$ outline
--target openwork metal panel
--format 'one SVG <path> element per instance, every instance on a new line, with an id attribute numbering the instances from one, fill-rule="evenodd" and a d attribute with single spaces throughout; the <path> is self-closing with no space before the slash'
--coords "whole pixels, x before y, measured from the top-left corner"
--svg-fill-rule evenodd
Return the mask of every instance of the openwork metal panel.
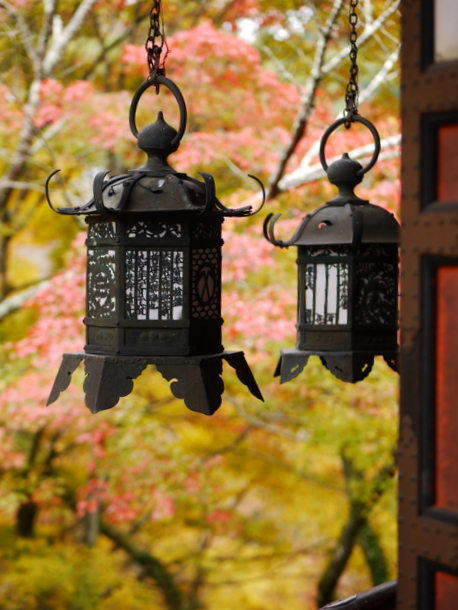
<path id="1" fill-rule="evenodd" d="M 193 318 L 200 319 L 219 319 L 221 316 L 220 306 L 221 300 L 221 249 L 216 248 L 199 248 L 192 252 L 192 275 L 191 314 Z"/>
<path id="2" fill-rule="evenodd" d="M 116 253 L 115 249 L 105 248 L 88 248 L 87 271 L 87 313 L 88 317 L 99 318 L 110 318 L 114 316 L 117 310 L 117 302 L 115 290 L 116 282 Z"/>
<path id="3" fill-rule="evenodd" d="M 199 239 L 208 240 L 216 240 L 221 241 L 221 220 L 215 219 L 211 222 L 197 222 L 193 223 L 191 230 L 191 236 L 193 240 L 201 240 Z"/>
<path id="4" fill-rule="evenodd" d="M 126 263 L 125 304 L 126 318 L 138 320 L 179 320 L 183 319 L 184 285 L 184 252 L 180 250 L 157 249 L 152 250 L 134 249 L 136 250 L 126 249 Z"/>
<path id="5" fill-rule="evenodd" d="M 348 263 L 308 263 L 305 268 L 305 323 L 313 325 L 339 325 L 348 323 L 348 295 L 349 267 Z"/>
<path id="6" fill-rule="evenodd" d="M 447 610 L 455 608 L 458 591 L 458 513 L 453 495 L 457 480 L 448 480 L 454 466 L 456 438 L 449 435 L 458 425 L 456 403 L 458 392 L 455 343 L 458 302 L 458 290 L 454 292 L 454 269 L 458 263 L 458 143 L 454 134 L 458 133 L 458 57 L 445 57 L 435 30 L 439 22 L 437 17 L 447 3 L 430 0 L 402 0 L 403 35 L 402 56 L 402 121 L 403 129 L 401 255 L 402 261 L 401 330 L 402 338 L 401 375 L 401 429 L 399 445 L 399 569 L 398 610 Z M 457 3 L 451 3 L 452 10 L 447 11 L 446 20 L 454 29 L 454 41 L 458 25 Z"/>
<path id="7" fill-rule="evenodd" d="M 130 240 L 144 239 L 151 240 L 169 240 L 174 238 L 178 239 L 182 237 L 182 223 L 175 221 L 166 221 L 150 220 L 148 221 L 134 221 L 126 223 L 124 229 L 126 237 Z"/>
<path id="8" fill-rule="evenodd" d="M 117 229 L 115 221 L 111 222 L 107 221 L 105 222 L 90 223 L 88 229 L 88 235 L 87 237 L 88 243 L 93 245 L 101 240 L 114 240 L 117 235 Z"/>
<path id="9" fill-rule="evenodd" d="M 355 267 L 355 321 L 357 325 L 378 326 L 392 327 L 397 325 L 398 321 L 396 317 L 398 294 L 398 249 L 396 245 L 370 244 L 359 249 L 358 261 Z"/>
<path id="10" fill-rule="evenodd" d="M 299 262 L 299 274 L 303 273 L 303 278 L 299 278 L 299 285 L 304 292 L 298 296 L 304 301 L 304 314 L 302 322 L 311 326 L 387 327 L 394 328 L 398 322 L 396 317 L 398 294 L 398 247 L 393 244 L 364 244 L 356 249 L 349 246 L 321 247 L 303 247 Z M 350 312 L 349 302 L 353 304 Z"/>
<path id="11" fill-rule="evenodd" d="M 349 313 L 350 251 L 349 246 L 332 246 L 300 247 L 298 263 L 299 267 L 299 314 L 301 327 L 345 326 L 350 323 Z"/>

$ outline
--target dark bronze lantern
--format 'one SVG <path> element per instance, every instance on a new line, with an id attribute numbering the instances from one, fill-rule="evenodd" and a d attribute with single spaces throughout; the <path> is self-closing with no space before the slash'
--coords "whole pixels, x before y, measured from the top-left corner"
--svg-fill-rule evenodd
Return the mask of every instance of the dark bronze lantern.
<path id="1" fill-rule="evenodd" d="M 86 404 L 93 413 L 110 408 L 133 390 L 133 380 L 149 365 L 153 365 L 171 383 L 171 390 L 176 397 L 183 398 L 190 409 L 210 415 L 220 406 L 224 386 L 221 378 L 223 358 L 234 368 L 240 380 L 262 401 L 262 396 L 242 352 L 225 352 L 221 340 L 221 227 L 225 216 L 248 216 L 254 213 L 251 208 L 228 209 L 217 200 L 212 176 L 202 172 L 204 183 L 176 171 L 167 162 L 167 157 L 177 150 L 186 128 L 186 106 L 180 90 L 170 79 L 158 73 L 153 79 L 145 81 L 135 93 L 130 110 L 130 126 L 140 148 L 149 156 L 144 165 L 123 175 L 107 178 L 107 172 L 100 172 L 94 179 L 93 198 L 86 205 L 74 208 L 60 208 L 54 211 L 68 215 L 85 215 L 88 224 L 87 247 L 86 345 L 83 353 L 65 354 L 48 402 L 52 403 L 69 385 L 72 373 L 83 359 L 86 375 L 84 386 Z M 155 122 L 138 133 L 135 116 L 140 97 L 151 86 L 165 85 L 173 94 L 181 111 L 178 131 L 166 123 L 161 112 Z M 45 185 L 49 204 L 48 184 L 52 174 Z"/>
<path id="2" fill-rule="evenodd" d="M 311 355 L 318 355 L 324 365 L 339 379 L 353 383 L 363 379 L 370 373 L 375 355 L 382 355 L 391 368 L 396 369 L 398 317 L 398 238 L 399 226 L 393 215 L 383 208 L 360 198 L 354 193 L 354 189 L 376 162 L 380 149 L 379 134 L 371 122 L 355 114 L 350 121 L 362 123 L 371 130 L 375 144 L 372 159 L 365 168 L 345 154 L 328 167 L 324 153 L 327 140 L 336 128 L 348 122 L 347 118 L 340 119 L 328 128 L 321 141 L 320 160 L 330 182 L 339 188 L 339 195 L 304 218 L 293 238 L 286 242 L 275 239 L 274 226 L 280 214 L 267 217 L 265 224 L 265 236 L 273 244 L 280 247 L 298 246 L 298 309 L 296 349 L 283 349 L 275 374 L 280 376 L 282 383 L 291 380 L 301 372 Z"/>

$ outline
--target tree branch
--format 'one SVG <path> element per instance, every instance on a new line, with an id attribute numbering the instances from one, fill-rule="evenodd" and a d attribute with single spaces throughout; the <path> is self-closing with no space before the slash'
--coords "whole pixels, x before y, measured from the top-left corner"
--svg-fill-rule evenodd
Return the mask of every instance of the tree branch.
<path id="1" fill-rule="evenodd" d="M 21 13 L 14 8 L 7 0 L 3 0 L 0 4 L 0 8 L 4 8 L 8 15 L 16 24 L 19 35 L 22 41 L 22 46 L 32 65 L 34 74 L 34 78 L 37 78 L 40 68 L 40 62 L 38 53 L 31 43 L 33 39 L 33 34 L 25 21 L 22 17 Z"/>
<path id="2" fill-rule="evenodd" d="M 360 531 L 358 539 L 359 544 L 362 550 L 371 574 L 372 580 L 372 584 L 375 586 L 388 581 L 389 577 L 389 573 L 387 561 L 382 547 L 380 543 L 379 537 L 370 524 L 366 521 Z"/>
<path id="3" fill-rule="evenodd" d="M 386 81 L 389 73 L 392 69 L 398 59 L 400 51 L 400 46 L 398 46 L 389 56 L 384 63 L 380 70 L 371 81 L 367 87 L 361 92 L 359 98 L 359 102 L 361 103 L 369 99 L 381 84 Z"/>
<path id="4" fill-rule="evenodd" d="M 386 21 L 398 8 L 400 4 L 400 0 L 394 0 L 376 20 L 368 23 L 361 34 L 358 38 L 358 49 L 382 28 Z M 347 46 L 342 49 L 324 65 L 323 65 L 322 71 L 324 76 L 334 70 L 341 63 L 343 59 L 347 58 L 350 51 L 350 46 Z"/>
<path id="5" fill-rule="evenodd" d="M 278 193 L 300 186 L 305 183 L 312 181 L 325 176 L 325 172 L 322 168 L 321 164 L 310 165 L 311 160 L 317 155 L 321 141 L 321 137 L 313 143 L 303 157 L 297 169 L 290 173 L 285 175 L 278 183 Z M 389 73 L 397 61 L 401 47 L 398 46 L 384 63 L 382 67 L 369 84 L 360 94 L 359 99 L 360 103 L 364 102 L 372 96 L 380 85 L 385 82 Z M 401 139 L 400 135 L 386 137 L 381 142 L 382 152 L 386 149 L 400 144 Z M 352 158 L 357 159 L 366 154 L 372 155 L 374 148 L 373 144 L 352 151 Z M 400 152 L 388 156 L 386 152 L 379 157 L 380 160 L 398 156 Z M 329 161 L 338 160 L 338 156 Z"/>
<path id="6" fill-rule="evenodd" d="M 30 298 L 43 289 L 49 284 L 49 280 L 45 280 L 18 292 L 8 297 L 1 302 L 0 303 L 0 320 L 2 320 L 6 317 L 22 307 L 26 300 Z"/>
<path id="7" fill-rule="evenodd" d="M 293 126 L 290 143 L 283 151 L 276 168 L 273 173 L 270 180 L 267 191 L 267 198 L 270 199 L 275 197 L 279 193 L 278 186 L 279 181 L 283 175 L 287 164 L 305 133 L 308 121 L 313 110 L 315 97 L 317 88 L 323 76 L 323 66 L 325 53 L 335 24 L 344 4 L 344 0 L 334 0 L 332 11 L 323 29 L 321 28 L 312 68 L 301 102 L 301 107 L 297 115 Z"/>
<path id="8" fill-rule="evenodd" d="M 50 38 L 53 32 L 53 23 L 57 5 L 57 0 L 44 0 L 44 18 L 38 42 L 36 50 L 36 53 L 40 60 L 42 62 L 45 57 L 49 41 Z"/>
<path id="9" fill-rule="evenodd" d="M 59 62 L 66 47 L 82 26 L 86 15 L 98 0 L 83 0 L 77 8 L 69 22 L 57 36 L 55 31 L 55 39 L 46 53 L 43 63 L 43 75 L 46 77 L 50 75 L 58 62 Z"/>
<path id="10" fill-rule="evenodd" d="M 279 192 L 283 192 L 289 189 L 298 187 L 326 176 L 326 173 L 320 163 L 304 166 L 301 166 L 289 174 L 285 175 L 279 183 Z M 401 135 L 399 134 L 394 136 L 390 136 L 381 140 L 381 152 L 379 156 L 379 160 L 384 160 L 396 157 L 400 155 L 400 151 L 399 146 L 401 142 Z M 360 160 L 372 155 L 374 151 L 374 144 L 369 144 L 353 150 L 350 157 L 355 160 Z M 329 165 L 340 158 L 340 156 L 334 156 L 327 160 Z"/>
<path id="11" fill-rule="evenodd" d="M 111 540 L 128 554 L 130 558 L 142 567 L 146 575 L 156 583 L 163 594 L 166 605 L 169 610 L 184 610 L 186 609 L 181 592 L 177 586 L 172 575 L 167 569 L 162 562 L 146 551 L 139 548 L 134 543 L 129 537 L 123 534 L 113 526 L 101 519 L 99 524 L 100 532 Z"/>
<path id="12" fill-rule="evenodd" d="M 240 416 L 250 423 L 247 431 L 252 428 L 257 428 L 265 430 L 272 434 L 296 441 L 303 441 L 304 439 L 303 433 L 295 433 L 265 421 L 247 412 L 244 407 L 241 400 L 234 396 L 227 397 L 227 401 L 234 405 Z"/>
<path id="13" fill-rule="evenodd" d="M 348 55 L 350 47 L 346 46 L 329 61 L 324 64 L 324 56 L 334 24 L 342 7 L 336 0 L 331 14 L 322 33 L 316 52 L 311 74 L 307 83 L 300 110 L 294 123 L 291 141 L 283 151 L 277 166 L 271 177 L 267 193 L 267 199 L 273 198 L 288 188 L 292 188 L 287 179 L 285 187 L 284 178 L 289 177 L 284 175 L 287 164 L 297 147 L 300 140 L 305 134 L 307 123 L 313 109 L 316 90 L 322 78 L 337 67 Z M 359 48 L 382 28 L 386 21 L 398 8 L 400 0 L 394 0 L 375 21 L 369 20 L 362 34 L 358 40 Z M 360 102 L 370 97 L 377 88 L 384 80 L 396 61 L 399 53 L 399 46 L 388 58 L 377 75 L 360 95 Z M 308 151 L 301 163 L 301 168 L 308 167 L 309 162 L 317 153 L 320 141 L 317 141 Z"/>
<path id="14" fill-rule="evenodd" d="M 331 559 L 321 577 L 318 585 L 317 602 L 318 607 L 324 606 L 332 601 L 336 586 L 352 552 L 359 533 L 366 520 L 365 513 L 365 506 L 359 502 L 352 503 L 349 517 L 341 532 L 336 546 L 333 551 Z"/>
<path id="15" fill-rule="evenodd" d="M 348 561 L 362 529 L 365 525 L 372 509 L 378 501 L 385 490 L 388 482 L 394 476 L 394 463 L 387 464 L 376 474 L 371 483 L 364 484 L 364 493 L 362 497 L 358 496 L 354 488 L 354 483 L 359 483 L 362 476 L 361 471 L 357 470 L 349 459 L 342 453 L 343 468 L 347 483 L 347 490 L 350 500 L 350 515 L 342 530 L 329 562 L 321 577 L 318 585 L 317 604 L 319 608 L 329 603 L 333 600 L 335 589 Z"/>

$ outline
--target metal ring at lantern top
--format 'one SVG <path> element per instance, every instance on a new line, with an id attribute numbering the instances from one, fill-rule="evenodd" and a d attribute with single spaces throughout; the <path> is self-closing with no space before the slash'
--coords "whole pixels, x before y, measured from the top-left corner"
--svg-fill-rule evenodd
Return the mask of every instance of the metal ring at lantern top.
<path id="1" fill-rule="evenodd" d="M 368 165 L 360 170 L 357 174 L 362 175 L 368 172 L 375 164 L 378 158 L 381 148 L 380 137 L 376 128 L 370 121 L 358 115 L 354 115 L 351 120 L 351 122 L 357 122 L 362 124 L 368 128 L 372 134 L 374 139 L 374 153 Z M 347 124 L 349 120 L 345 117 L 342 117 L 334 122 L 324 133 L 320 145 L 319 156 L 322 167 L 327 173 L 328 167 L 324 153 L 326 144 L 329 137 L 337 128 L 343 124 Z"/>
<path id="2" fill-rule="evenodd" d="M 154 79 L 146 81 L 140 85 L 133 96 L 129 112 L 129 122 L 131 131 L 135 138 L 138 138 L 139 134 L 136 124 L 135 117 L 139 101 L 144 92 L 151 86 L 163 85 L 169 89 L 176 99 L 180 113 L 180 121 L 177 135 L 173 138 L 172 143 L 173 146 L 177 145 L 181 140 L 185 132 L 187 120 L 187 111 L 185 101 L 181 92 L 177 85 L 170 79 L 161 75 L 157 75 Z"/>

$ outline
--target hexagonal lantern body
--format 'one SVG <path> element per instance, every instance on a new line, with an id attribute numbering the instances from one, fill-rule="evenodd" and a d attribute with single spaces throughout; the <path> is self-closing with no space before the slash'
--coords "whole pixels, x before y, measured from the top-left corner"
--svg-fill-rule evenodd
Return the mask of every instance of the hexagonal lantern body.
<path id="1" fill-rule="evenodd" d="M 399 226 L 393 215 L 383 208 L 363 200 L 354 194 L 353 189 L 362 179 L 362 166 L 345 155 L 326 169 L 329 180 L 339 187 L 339 195 L 304 218 L 293 238 L 287 242 L 276 240 L 273 227 L 279 215 L 266 220 L 265 235 L 271 243 L 281 247 L 298 246 L 298 308 L 296 349 L 283 350 L 275 374 L 281 376 L 281 382 L 289 381 L 300 373 L 311 355 L 318 355 L 326 367 L 341 380 L 355 382 L 363 379 L 370 373 L 375 355 L 382 355 L 392 368 L 396 368 L 398 317 L 398 241 Z"/>
<path id="2" fill-rule="evenodd" d="M 298 245 L 298 294 L 297 349 L 319 354 L 337 377 L 356 382 L 365 377 L 367 368 L 371 367 L 374 355 L 383 355 L 392 363 L 397 351 L 398 252 L 397 235 L 397 224 L 392 215 L 380 207 L 368 203 L 357 205 L 332 206 L 328 204 L 318 210 L 307 219 L 297 240 L 292 245 Z"/>
<path id="3" fill-rule="evenodd" d="M 237 210 L 227 208 L 216 199 L 213 178 L 203 172 L 204 183 L 174 170 L 167 162 L 167 157 L 177 149 L 186 126 L 186 107 L 180 91 L 170 79 L 157 75 L 155 82 L 146 81 L 134 95 L 130 113 L 130 124 L 139 146 L 148 156 L 146 164 L 123 175 L 107 179 L 107 172 L 100 172 L 94 179 L 93 198 L 84 206 L 54 210 L 63 215 L 85 214 L 87 224 L 86 344 L 83 353 L 65 354 L 48 402 L 52 403 L 69 384 L 71 375 L 81 361 L 85 363 L 86 379 L 84 384 L 86 405 L 94 412 L 112 407 L 133 389 L 133 380 L 151 363 L 167 380 L 174 380 L 170 388 L 176 397 L 183 398 L 189 408 L 210 415 L 219 407 L 224 386 L 221 379 L 223 359 L 236 369 L 238 376 L 258 399 L 262 396 L 242 352 L 225 352 L 221 342 L 221 251 L 222 245 L 221 230 L 224 216 L 247 216 L 253 213 L 250 206 Z M 163 84 L 174 93 L 180 109 L 180 126 L 178 132 L 165 122 L 161 112 L 155 122 L 138 133 L 135 123 L 136 106 L 143 92 L 153 84 Z M 47 182 L 46 195 L 51 206 Z"/>
<path id="4" fill-rule="evenodd" d="M 201 218 L 189 215 L 175 215 L 143 213 L 136 215 L 125 213 L 113 218 L 94 216 L 88 218 L 87 258 L 86 353 L 136 356 L 171 355 L 182 356 L 220 353 L 223 349 L 221 342 L 221 217 Z"/>

